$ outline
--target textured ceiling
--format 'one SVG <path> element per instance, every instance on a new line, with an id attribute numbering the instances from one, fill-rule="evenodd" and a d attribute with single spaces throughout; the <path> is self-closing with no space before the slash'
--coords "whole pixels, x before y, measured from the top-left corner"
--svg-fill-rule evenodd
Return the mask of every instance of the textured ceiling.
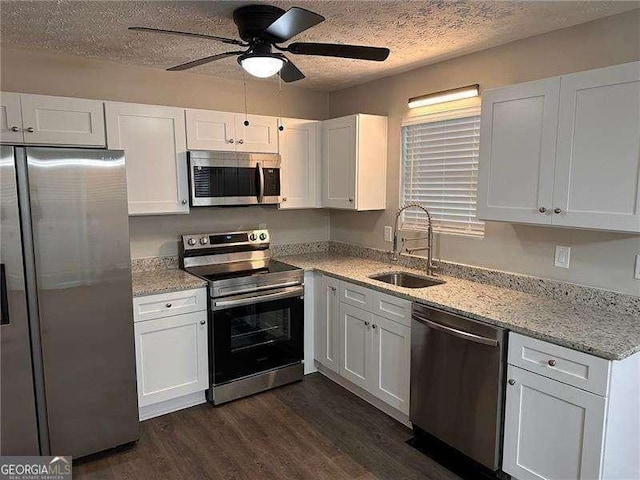
<path id="1" fill-rule="evenodd" d="M 213 41 L 128 31 L 126 27 L 135 25 L 195 32 L 237 38 L 237 31 L 232 19 L 232 11 L 242 4 L 269 3 L 285 9 L 298 5 L 326 16 L 326 21 L 296 37 L 294 41 L 314 41 L 386 46 L 392 51 L 389 59 L 382 63 L 320 57 L 290 56 L 307 77 L 295 85 L 302 87 L 328 91 L 363 82 L 436 61 L 483 49 L 639 7 L 639 1 L 445 1 L 273 1 L 269 2 L 221 1 L 58 1 L 1 1 L 0 6 L 0 41 L 6 45 L 31 49 L 41 49 L 164 69 L 182 63 L 236 48 Z M 234 79 L 242 79 L 242 72 L 233 57 L 195 68 L 190 72 Z"/>

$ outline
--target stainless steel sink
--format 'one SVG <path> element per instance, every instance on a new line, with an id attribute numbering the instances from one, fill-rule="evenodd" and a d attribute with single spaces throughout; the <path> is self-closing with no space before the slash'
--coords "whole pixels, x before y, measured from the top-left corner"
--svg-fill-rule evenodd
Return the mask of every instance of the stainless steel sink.
<path id="1" fill-rule="evenodd" d="M 444 284 L 445 282 L 441 280 L 437 280 L 432 278 L 424 277 L 404 272 L 389 272 L 370 276 L 369 278 L 393 285 L 408 288 L 422 288 Z"/>

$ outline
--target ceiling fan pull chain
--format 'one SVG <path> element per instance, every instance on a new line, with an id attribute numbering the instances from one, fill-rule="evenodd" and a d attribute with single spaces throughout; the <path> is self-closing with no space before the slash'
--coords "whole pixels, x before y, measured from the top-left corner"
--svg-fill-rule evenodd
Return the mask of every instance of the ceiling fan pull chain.
<path id="1" fill-rule="evenodd" d="M 247 92 L 246 79 L 246 75 L 244 71 L 243 72 L 243 80 L 244 100 L 244 107 L 245 119 L 243 123 L 245 127 L 250 125 L 249 124 L 248 118 L 247 101 Z"/>
<path id="2" fill-rule="evenodd" d="M 279 132 L 284 130 L 284 126 L 282 121 L 283 113 L 283 108 L 282 87 L 282 79 L 280 75 L 278 75 L 278 94 L 279 116 L 279 124 L 278 128 Z"/>

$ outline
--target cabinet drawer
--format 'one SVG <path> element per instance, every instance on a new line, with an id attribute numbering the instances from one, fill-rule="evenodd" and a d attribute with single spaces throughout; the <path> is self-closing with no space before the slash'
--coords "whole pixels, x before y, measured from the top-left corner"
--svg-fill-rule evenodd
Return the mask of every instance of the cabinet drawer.
<path id="1" fill-rule="evenodd" d="M 134 321 L 137 322 L 141 321 L 206 310 L 206 299 L 207 301 L 206 289 L 202 288 L 146 296 L 134 298 Z"/>
<path id="2" fill-rule="evenodd" d="M 375 291 L 374 294 L 374 306 L 373 313 L 379 316 L 392 320 L 409 327 L 411 326 L 411 302 L 407 300 L 379 292 Z"/>
<path id="3" fill-rule="evenodd" d="M 607 393 L 609 374 L 609 361 L 580 352 L 515 333 L 510 333 L 509 337 L 508 358 L 508 363 L 559 381 L 605 397 Z"/>
<path id="4" fill-rule="evenodd" d="M 340 283 L 340 302 L 349 304 L 365 310 L 369 312 L 373 312 L 374 298 L 374 291 L 364 287 L 346 282 L 342 281 Z"/>

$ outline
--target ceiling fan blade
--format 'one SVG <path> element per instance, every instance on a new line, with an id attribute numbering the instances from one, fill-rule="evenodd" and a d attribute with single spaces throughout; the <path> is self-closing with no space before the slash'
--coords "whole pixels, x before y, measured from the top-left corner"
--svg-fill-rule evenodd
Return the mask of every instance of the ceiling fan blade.
<path id="1" fill-rule="evenodd" d="M 287 58 L 284 65 L 279 73 L 282 80 L 288 83 L 303 79 L 306 76 Z"/>
<path id="2" fill-rule="evenodd" d="M 240 55 L 246 52 L 242 51 L 235 51 L 231 52 L 226 52 L 219 54 L 211 56 L 206 57 L 166 69 L 169 71 L 180 71 L 188 69 L 208 63 L 221 59 L 226 58 L 231 56 Z"/>
<path id="3" fill-rule="evenodd" d="M 264 33 L 266 37 L 272 40 L 276 43 L 284 42 L 304 31 L 324 21 L 325 17 L 305 9 L 297 7 L 292 7 L 276 20 L 266 29 Z"/>
<path id="4" fill-rule="evenodd" d="M 238 40 L 196 33 L 179 31 L 159 29 L 146 27 L 128 27 L 129 30 L 173 35 L 185 36 L 208 39 L 217 41 L 228 44 L 245 46 L 246 44 Z"/>
<path id="5" fill-rule="evenodd" d="M 389 57 L 390 50 L 386 48 L 352 45 L 320 43 L 299 43 L 288 44 L 287 50 L 294 54 L 312 55 L 321 56 L 339 57 L 375 61 L 384 61 Z"/>

